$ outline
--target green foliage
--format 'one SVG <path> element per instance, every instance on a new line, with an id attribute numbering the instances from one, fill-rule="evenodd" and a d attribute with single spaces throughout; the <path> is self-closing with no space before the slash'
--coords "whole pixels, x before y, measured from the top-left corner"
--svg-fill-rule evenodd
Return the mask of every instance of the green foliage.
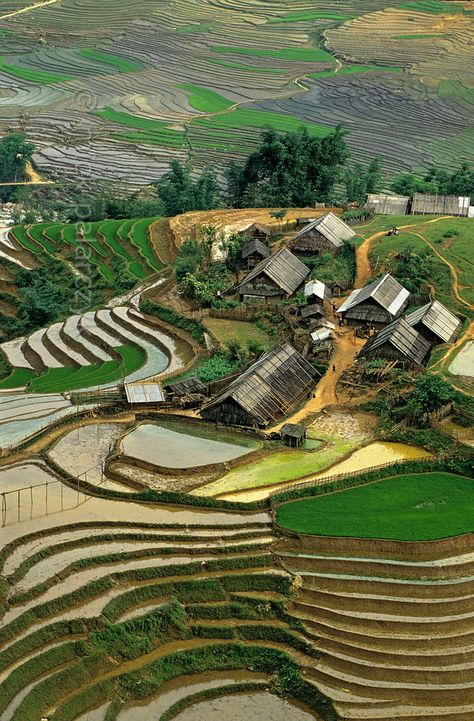
<path id="1" fill-rule="evenodd" d="M 232 207 L 300 207 L 304 205 L 312 205 L 317 201 L 329 201 L 334 187 L 340 176 L 341 170 L 348 157 L 348 151 L 345 141 L 346 132 L 339 127 L 322 139 L 311 137 L 307 129 L 301 126 L 296 132 L 279 135 L 275 129 L 270 128 L 263 131 L 259 148 L 249 156 L 243 166 L 231 163 L 226 173 L 228 201 Z"/>
<path id="2" fill-rule="evenodd" d="M 427 373 L 421 376 L 416 380 L 414 389 L 408 394 L 407 403 L 411 413 L 415 417 L 419 417 L 437 410 L 448 403 L 453 402 L 455 393 L 452 386 L 437 375 Z"/>
<path id="3" fill-rule="evenodd" d="M 366 169 L 362 164 L 346 167 L 344 179 L 346 191 L 346 197 L 349 202 L 356 202 L 361 205 L 365 203 L 366 197 L 368 193 L 374 193 L 379 191 L 382 183 L 381 162 L 380 158 L 375 158 L 370 163 Z"/>
<path id="4" fill-rule="evenodd" d="M 219 207 L 221 203 L 218 179 L 213 170 L 205 169 L 197 180 L 193 181 L 190 171 L 177 160 L 173 160 L 170 165 L 171 170 L 158 181 L 156 188 L 157 197 L 161 200 L 166 215 L 172 216 L 189 211 L 198 210 L 209 210 Z"/>
<path id="5" fill-rule="evenodd" d="M 205 336 L 206 330 L 204 326 L 198 321 L 184 317 L 172 309 L 150 300 L 146 299 L 140 303 L 140 309 L 143 313 L 154 316 L 167 323 L 175 326 L 190 334 L 194 339 L 198 341 L 201 346 L 206 347 Z"/>
<path id="6" fill-rule="evenodd" d="M 416 192 L 425 193 L 434 193 L 463 196 L 474 196 L 474 168 L 467 163 L 463 162 L 457 169 L 450 173 L 440 168 L 432 167 L 422 179 L 411 173 L 404 173 L 393 178 L 391 186 L 394 192 L 404 195 L 412 195 Z"/>
<path id="7" fill-rule="evenodd" d="M 393 432 L 389 429 L 383 432 L 384 439 L 418 446 L 426 449 L 434 453 L 440 454 L 452 452 L 455 446 L 454 439 L 438 430 L 433 428 L 428 428 L 422 429 L 409 427 L 408 429 L 396 430 Z"/>
<path id="8" fill-rule="evenodd" d="M 95 49 L 83 48 L 78 51 L 81 56 L 94 61 L 108 65 L 110 65 L 115 68 L 121 73 L 136 72 L 140 71 L 142 68 L 138 63 L 112 54 L 99 51 Z"/>
<path id="9" fill-rule="evenodd" d="M 180 284 L 188 273 L 195 274 L 201 265 L 203 258 L 203 253 L 201 247 L 197 241 L 189 239 L 182 243 L 175 261 L 175 270 L 177 282 Z"/>
<path id="10" fill-rule="evenodd" d="M 227 109 L 232 106 L 232 102 L 214 91 L 189 83 L 181 83 L 178 87 L 184 90 L 188 93 L 188 100 L 192 108 L 205 113 L 216 113 Z"/>
<path id="11" fill-rule="evenodd" d="M 411 292 L 416 293 L 420 291 L 420 286 L 430 283 L 433 276 L 434 261 L 433 254 L 429 249 L 416 251 L 409 245 L 397 254 L 394 270 L 394 274 L 398 281 L 407 288 Z"/>
<path id="12" fill-rule="evenodd" d="M 25 168 L 28 161 L 29 163 L 36 148 L 32 143 L 28 142 L 24 133 L 10 133 L 0 139 L 0 182 L 4 183 L 9 181 L 16 182 L 25 180 Z M 0 197 L 3 201 L 9 198 L 14 189 L 8 187 L 0 189 Z"/>

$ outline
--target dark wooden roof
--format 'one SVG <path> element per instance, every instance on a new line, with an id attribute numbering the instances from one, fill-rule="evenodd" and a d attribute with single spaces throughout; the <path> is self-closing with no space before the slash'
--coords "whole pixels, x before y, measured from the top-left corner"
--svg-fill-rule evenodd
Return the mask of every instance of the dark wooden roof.
<path id="1" fill-rule="evenodd" d="M 253 223 L 242 230 L 237 233 L 244 237 L 251 234 L 256 231 L 266 235 L 270 235 L 270 230 L 268 227 L 258 223 Z"/>
<path id="2" fill-rule="evenodd" d="M 294 438 L 300 439 L 305 437 L 306 433 L 306 427 L 302 425 L 287 423 L 282 426 L 281 431 L 281 436 L 288 436 Z"/>
<path id="3" fill-rule="evenodd" d="M 256 253 L 262 256 L 262 258 L 266 258 L 271 254 L 267 246 L 257 239 L 247 241 L 242 248 L 242 258 L 244 259 L 253 254 Z"/>
<path id="4" fill-rule="evenodd" d="M 301 284 L 309 273 L 309 268 L 303 263 L 285 247 L 261 261 L 249 272 L 244 280 L 238 287 L 246 286 L 254 279 L 263 274 L 269 278 L 288 295 L 292 295 Z"/>
<path id="5" fill-rule="evenodd" d="M 305 236 L 309 231 L 316 230 L 322 235 L 332 244 L 336 247 L 341 247 L 344 241 L 355 237 L 356 233 L 348 225 L 332 212 L 328 212 L 307 225 L 291 239 L 290 243 Z"/>
<path id="6" fill-rule="evenodd" d="M 438 301 L 434 300 L 406 316 L 405 319 L 413 328 L 421 324 L 424 326 L 444 342 L 452 342 L 456 338 L 462 324 L 461 320 Z"/>
<path id="7" fill-rule="evenodd" d="M 325 312 L 324 308 L 319 304 L 312 304 L 301 308 L 301 318 L 308 318 L 316 315 L 320 315 L 324 316 Z"/>
<path id="8" fill-rule="evenodd" d="M 365 207 L 368 209 L 373 210 L 375 214 L 391 215 L 405 215 L 407 211 L 408 203 L 410 199 L 408 196 L 381 194 L 368 194 L 367 201 Z"/>
<path id="9" fill-rule="evenodd" d="M 203 411 L 220 404 L 227 400 L 232 399 L 261 425 L 265 425 L 286 414 L 305 396 L 311 391 L 319 374 L 290 343 L 286 343 L 267 353 L 254 363 L 222 392 L 203 407 Z"/>
<path id="10" fill-rule="evenodd" d="M 344 313 L 356 307 L 367 303 L 373 301 L 379 305 L 394 319 L 400 314 L 406 306 L 410 295 L 409 291 L 405 288 L 394 278 L 387 273 L 385 276 L 372 282 L 364 288 L 354 290 L 339 308 L 336 313 Z"/>
<path id="11" fill-rule="evenodd" d="M 205 394 L 207 389 L 205 384 L 198 378 L 193 376 L 176 382 L 167 384 L 164 389 L 168 392 L 171 392 L 178 396 L 181 396 L 191 394 Z"/>
<path id="12" fill-rule="evenodd" d="M 369 339 L 358 355 L 362 357 L 380 348 L 387 343 L 391 344 L 394 348 L 411 362 L 421 366 L 429 354 L 431 346 L 428 341 L 403 318 L 399 318 L 388 325 L 377 334 Z"/>

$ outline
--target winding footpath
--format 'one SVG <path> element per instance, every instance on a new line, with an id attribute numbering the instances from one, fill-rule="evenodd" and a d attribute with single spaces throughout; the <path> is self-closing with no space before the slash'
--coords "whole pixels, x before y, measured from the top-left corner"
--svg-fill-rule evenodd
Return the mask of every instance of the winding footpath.
<path id="1" fill-rule="evenodd" d="M 21 14 L 53 4 L 60 2 L 60 0 L 43 0 L 15 11 L 10 12 L 0 16 L 0 20 L 6 19 L 17 15 Z"/>

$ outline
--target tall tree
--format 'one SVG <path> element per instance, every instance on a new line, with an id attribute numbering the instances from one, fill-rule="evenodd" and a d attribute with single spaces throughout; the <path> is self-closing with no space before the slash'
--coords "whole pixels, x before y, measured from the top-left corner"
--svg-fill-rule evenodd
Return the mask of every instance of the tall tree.
<path id="1" fill-rule="evenodd" d="M 31 161 L 32 156 L 35 150 L 35 146 L 28 141 L 24 133 L 12 133 L 0 139 L 0 182 L 21 182 L 25 180 L 25 170 L 27 163 Z M 3 188 L 1 195 L 3 199 L 10 196 L 12 188 Z"/>

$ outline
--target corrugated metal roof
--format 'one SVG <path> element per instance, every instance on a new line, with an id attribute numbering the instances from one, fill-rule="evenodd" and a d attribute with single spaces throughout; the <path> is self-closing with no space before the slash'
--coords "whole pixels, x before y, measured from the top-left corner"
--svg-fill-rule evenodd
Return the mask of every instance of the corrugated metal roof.
<path id="1" fill-rule="evenodd" d="M 158 383 L 146 383 L 142 384 L 125 384 L 124 388 L 125 390 L 127 401 L 131 404 L 143 404 L 160 403 L 165 401 L 164 393 L 160 384 Z"/>
<path id="2" fill-rule="evenodd" d="M 270 254 L 270 250 L 262 242 L 257 239 L 249 241 L 245 243 L 242 249 L 242 258 L 244 259 L 250 255 L 254 253 L 259 253 L 263 258 L 267 258 Z"/>
<path id="3" fill-rule="evenodd" d="M 319 374 L 288 342 L 261 357 L 228 386 L 223 392 L 203 407 L 203 412 L 231 398 L 237 403 L 260 424 L 265 424 L 285 414 L 306 394 L 313 388 L 315 381 Z"/>
<path id="4" fill-rule="evenodd" d="M 341 247 L 344 241 L 353 238 L 356 234 L 353 229 L 332 212 L 328 212 L 305 227 L 291 239 L 292 241 L 304 235 L 310 231 L 315 229 L 336 247 Z"/>
<path id="5" fill-rule="evenodd" d="M 367 201 L 365 207 L 373 211 L 377 214 L 383 214 L 406 215 L 408 203 L 410 198 L 408 196 L 381 194 L 368 194 Z"/>
<path id="6" fill-rule="evenodd" d="M 304 289 L 304 293 L 307 297 L 311 295 L 314 295 L 322 300 L 327 299 L 331 297 L 331 292 L 329 288 L 323 283 L 317 279 L 313 279 L 305 284 Z"/>
<path id="7" fill-rule="evenodd" d="M 403 309 L 411 293 L 405 288 L 394 278 L 389 274 L 387 274 L 380 279 L 374 281 L 362 289 L 355 289 L 343 303 L 336 312 L 343 313 L 360 304 L 372 299 L 395 318 Z"/>
<path id="8" fill-rule="evenodd" d="M 333 338 L 334 336 L 333 332 L 328 328 L 322 328 L 311 333 L 311 338 L 314 343 L 319 343 L 326 340 Z"/>
<path id="9" fill-rule="evenodd" d="M 422 365 L 429 353 L 431 347 L 428 341 L 403 318 L 399 318 L 388 325 L 377 334 L 369 339 L 358 355 L 362 357 L 387 343 L 389 343 L 410 361 L 419 365 Z"/>
<path id="10" fill-rule="evenodd" d="M 284 246 L 276 253 L 258 263 L 248 274 L 244 280 L 237 288 L 240 288 L 248 283 L 262 274 L 267 275 L 272 281 L 289 295 L 293 294 L 301 284 L 309 273 L 309 268 L 303 263 Z"/>
<path id="11" fill-rule="evenodd" d="M 413 327 L 421 323 L 444 342 L 452 342 L 456 337 L 462 324 L 461 320 L 442 304 L 438 301 L 434 300 L 410 314 L 404 319 Z"/>

